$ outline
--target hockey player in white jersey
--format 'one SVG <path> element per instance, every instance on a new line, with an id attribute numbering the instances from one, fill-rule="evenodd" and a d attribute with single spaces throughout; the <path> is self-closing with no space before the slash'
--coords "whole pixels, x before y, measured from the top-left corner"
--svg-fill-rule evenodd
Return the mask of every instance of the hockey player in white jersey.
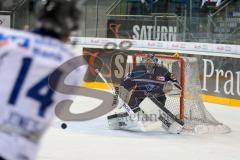
<path id="1" fill-rule="evenodd" d="M 54 112 L 54 107 L 56 103 L 62 96 L 58 95 L 48 87 L 48 76 L 60 65 L 73 57 L 75 55 L 62 43 L 67 40 L 71 32 L 78 29 L 81 15 L 80 10 L 79 1 L 75 0 L 47 0 L 39 12 L 38 21 L 38 27 L 31 33 L 13 30 L 12 29 L 0 28 L 0 103 L 0 160 L 35 160 L 39 146 L 39 142 L 43 134 L 49 126 L 55 115 Z M 79 74 L 78 74 L 77 78 L 81 78 Z"/>

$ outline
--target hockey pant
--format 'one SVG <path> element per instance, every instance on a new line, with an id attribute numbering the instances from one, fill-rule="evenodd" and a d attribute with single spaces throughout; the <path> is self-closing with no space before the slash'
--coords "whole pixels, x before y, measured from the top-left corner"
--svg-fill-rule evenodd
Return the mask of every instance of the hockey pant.
<path id="1" fill-rule="evenodd" d="M 137 93 L 136 92 L 132 94 L 128 104 L 131 108 L 132 109 L 138 108 L 140 104 L 147 96 L 145 94 Z M 162 96 L 157 96 L 156 99 L 163 105 L 165 105 L 166 100 L 166 96 L 164 95 L 160 95 Z"/>

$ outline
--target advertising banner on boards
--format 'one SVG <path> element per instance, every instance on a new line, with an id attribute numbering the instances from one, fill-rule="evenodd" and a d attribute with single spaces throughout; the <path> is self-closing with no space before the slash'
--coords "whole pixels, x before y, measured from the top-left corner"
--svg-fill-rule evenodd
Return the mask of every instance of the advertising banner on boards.
<path id="1" fill-rule="evenodd" d="M 217 56 L 195 55 L 186 55 L 182 54 L 183 56 L 187 56 L 196 57 L 198 60 L 199 71 L 200 73 L 199 75 L 203 94 L 211 95 L 213 96 L 230 98 L 235 99 L 240 99 L 240 63 L 239 58 L 234 58 Z M 94 69 L 98 68 L 104 75 L 104 76 L 110 83 L 119 84 L 127 74 L 131 71 L 133 67 L 130 54 L 131 55 L 138 53 L 142 53 L 146 54 L 153 53 L 160 53 L 160 52 L 143 51 L 119 50 L 108 50 L 96 48 L 84 48 L 83 52 L 87 60 L 89 65 L 89 69 L 85 79 L 86 82 L 93 82 L 95 81 L 102 82 L 95 72 Z M 169 54 L 173 55 L 175 53 L 161 53 L 163 54 Z"/>

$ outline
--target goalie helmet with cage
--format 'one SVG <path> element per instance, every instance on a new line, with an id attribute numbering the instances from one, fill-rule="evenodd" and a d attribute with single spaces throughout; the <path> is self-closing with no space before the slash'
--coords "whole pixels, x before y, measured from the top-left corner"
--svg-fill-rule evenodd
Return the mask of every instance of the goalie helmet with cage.
<path id="1" fill-rule="evenodd" d="M 154 69 L 152 68 L 158 64 L 158 58 L 154 56 L 156 55 L 152 54 L 147 54 L 146 53 L 145 58 L 142 59 L 141 63 L 144 64 L 144 65 L 149 73 L 150 72 Z"/>
<path id="2" fill-rule="evenodd" d="M 38 27 L 57 34 L 61 36 L 67 35 L 74 31 L 78 30 L 78 29 L 80 25 L 81 15 L 81 7 L 83 3 L 83 1 L 77 0 L 41 0 L 43 1 L 39 1 L 35 8 L 36 8 L 36 13 L 38 20 Z"/>

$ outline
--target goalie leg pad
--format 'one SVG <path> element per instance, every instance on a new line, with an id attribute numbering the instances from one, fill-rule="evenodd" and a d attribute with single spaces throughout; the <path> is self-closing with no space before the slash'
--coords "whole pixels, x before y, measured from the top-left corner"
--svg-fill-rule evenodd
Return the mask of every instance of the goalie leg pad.
<path id="1" fill-rule="evenodd" d="M 160 121 L 162 121 L 163 127 L 165 129 L 170 133 L 180 133 L 182 131 L 184 124 L 184 122 L 183 121 L 179 119 L 174 115 L 164 106 L 165 104 L 160 101 L 153 96 L 151 96 L 150 99 L 160 108 L 161 112 L 159 118 Z"/>
<path id="2" fill-rule="evenodd" d="M 118 114 L 111 115 L 107 117 L 108 121 L 109 129 L 118 130 L 122 130 L 139 131 L 145 131 L 143 122 L 141 121 L 141 117 L 144 113 L 140 109 L 137 109 L 133 110 L 135 114 L 130 116 L 129 116 L 127 112 L 118 113 Z"/>
<path id="3" fill-rule="evenodd" d="M 109 129 L 116 130 L 120 129 L 124 126 L 126 126 L 126 122 L 125 124 L 124 120 L 128 115 L 126 112 L 124 113 L 120 113 L 111 115 L 107 117 L 108 121 L 108 123 Z"/>

